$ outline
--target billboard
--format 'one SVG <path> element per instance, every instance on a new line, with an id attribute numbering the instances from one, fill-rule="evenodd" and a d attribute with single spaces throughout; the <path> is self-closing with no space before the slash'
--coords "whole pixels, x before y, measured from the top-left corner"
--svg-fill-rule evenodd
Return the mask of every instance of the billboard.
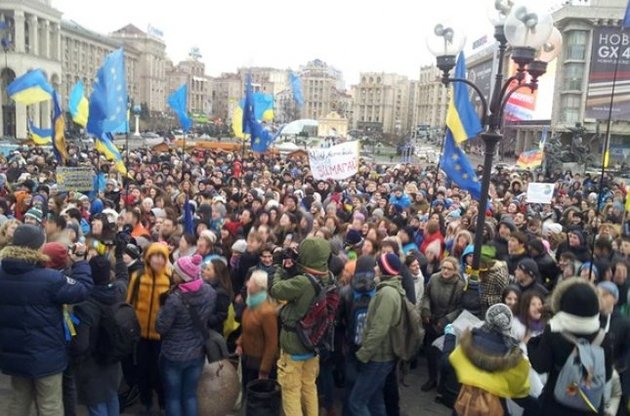
<path id="1" fill-rule="evenodd" d="M 536 107 L 537 90 L 533 91 L 526 87 L 522 87 L 515 91 L 508 100 L 505 107 L 505 121 L 526 121 L 534 119 L 534 114 Z M 517 73 L 517 67 L 515 63 L 511 62 L 509 74 L 512 75 Z M 519 85 L 517 81 L 513 81 L 508 90 L 511 90 Z M 527 83 L 530 81 L 528 73 L 523 83 Z"/>
<path id="2" fill-rule="evenodd" d="M 474 83 L 478 86 L 489 103 L 490 100 L 491 88 L 493 81 L 493 60 L 490 59 L 469 67 L 467 76 L 468 80 Z M 477 93 L 471 88 L 469 88 L 470 98 L 471 102 L 474 103 L 476 112 L 480 114 L 481 108 L 481 104 Z"/>
<path id="3" fill-rule="evenodd" d="M 593 30 L 592 48 L 588 89 L 585 110 L 585 118 L 608 119 L 615 68 L 618 59 L 617 79 L 612 110 L 612 120 L 628 120 L 630 116 L 630 34 L 614 27 L 598 27 Z"/>

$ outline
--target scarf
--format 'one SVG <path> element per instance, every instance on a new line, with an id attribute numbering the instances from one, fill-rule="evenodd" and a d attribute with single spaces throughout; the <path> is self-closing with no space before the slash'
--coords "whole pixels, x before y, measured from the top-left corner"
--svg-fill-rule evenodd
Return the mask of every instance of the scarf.
<path id="1" fill-rule="evenodd" d="M 600 328 L 599 314 L 589 317 L 581 317 L 561 311 L 553 316 L 549 322 L 551 332 L 567 332 L 578 335 L 588 335 L 597 332 Z"/>
<path id="2" fill-rule="evenodd" d="M 246 300 L 246 304 L 248 308 L 253 309 L 257 307 L 264 302 L 267 298 L 267 292 L 263 290 L 255 294 L 249 295 L 247 296 Z"/>

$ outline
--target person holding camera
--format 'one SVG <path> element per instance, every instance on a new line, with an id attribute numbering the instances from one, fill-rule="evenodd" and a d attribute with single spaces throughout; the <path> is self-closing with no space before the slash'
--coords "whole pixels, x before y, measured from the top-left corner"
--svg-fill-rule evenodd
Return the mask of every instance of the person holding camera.
<path id="1" fill-rule="evenodd" d="M 102 415 L 115 416 L 119 414 L 118 388 L 122 377 L 121 358 L 111 356 L 113 351 L 102 351 L 105 345 L 111 346 L 112 340 L 107 338 L 108 332 L 104 328 L 113 317 L 114 305 L 124 302 L 126 295 L 129 277 L 127 268 L 123 260 L 123 253 L 129 239 L 127 234 L 119 233 L 114 239 L 115 275 L 115 280 L 111 281 L 111 264 L 108 256 L 100 254 L 92 256 L 89 260 L 94 286 L 88 299 L 75 307 L 75 314 L 79 321 L 76 331 L 77 335 L 72 346 L 72 353 L 77 363 L 75 373 L 79 402 L 86 405 L 91 415 Z"/>
<path id="2" fill-rule="evenodd" d="M 69 276 L 60 271 L 44 267 L 48 257 L 41 252 L 45 241 L 44 228 L 25 224 L 16 228 L 11 244 L 0 252 L 1 263 L 0 268 L 0 367 L 4 373 L 11 376 L 12 397 L 8 414 L 15 416 L 28 416 L 34 403 L 39 415 L 63 415 L 62 388 L 62 374 L 68 364 L 68 355 L 63 323 L 63 305 L 80 303 L 88 297 L 93 285 L 90 268 L 85 258 L 86 248 L 80 244 L 69 254 L 73 265 Z"/>

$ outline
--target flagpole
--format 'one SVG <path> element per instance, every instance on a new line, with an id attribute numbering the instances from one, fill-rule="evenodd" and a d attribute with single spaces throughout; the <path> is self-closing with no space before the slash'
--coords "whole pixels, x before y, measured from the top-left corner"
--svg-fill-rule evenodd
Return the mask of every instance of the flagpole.
<path id="1" fill-rule="evenodd" d="M 598 191 L 598 196 L 596 206 L 596 213 L 595 218 L 599 218 L 603 197 L 603 193 L 604 177 L 607 165 L 609 162 L 609 149 L 611 132 L 613 105 L 614 107 L 614 99 L 618 74 L 618 70 L 621 53 L 618 53 L 615 62 L 609 105 L 606 131 L 602 155 L 602 163 Z M 591 260 L 590 258 L 591 265 L 589 269 L 589 282 L 591 278 L 593 266 L 595 241 L 598 233 L 597 230 L 594 230 L 592 239 L 591 250 Z M 623 25 L 620 31 L 623 32 Z"/>

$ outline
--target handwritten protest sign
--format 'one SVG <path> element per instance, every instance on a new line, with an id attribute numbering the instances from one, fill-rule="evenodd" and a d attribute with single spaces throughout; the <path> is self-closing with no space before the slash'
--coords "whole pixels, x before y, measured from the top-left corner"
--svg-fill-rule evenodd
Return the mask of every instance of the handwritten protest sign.
<path id="1" fill-rule="evenodd" d="M 359 164 L 359 141 L 353 141 L 326 148 L 309 149 L 308 152 L 311 171 L 315 180 L 326 180 L 328 179 L 341 180 L 345 179 L 357 173 Z"/>
<path id="2" fill-rule="evenodd" d="M 550 183 L 529 183 L 527 191 L 527 203 L 549 204 L 552 198 L 554 190 L 554 184 Z"/>
<path id="3" fill-rule="evenodd" d="M 93 184 L 95 173 L 92 167 L 85 166 L 83 167 L 56 167 L 56 178 L 59 191 L 65 192 L 76 191 L 84 192 L 93 190 Z"/>

